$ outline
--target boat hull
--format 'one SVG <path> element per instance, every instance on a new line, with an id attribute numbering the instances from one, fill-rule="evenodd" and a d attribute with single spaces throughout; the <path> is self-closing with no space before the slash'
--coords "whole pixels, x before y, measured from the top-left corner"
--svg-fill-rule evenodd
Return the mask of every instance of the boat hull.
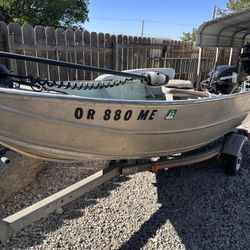
<path id="1" fill-rule="evenodd" d="M 99 159 L 133 159 L 167 155 L 189 151 L 207 144 L 225 134 L 241 124 L 248 114 L 250 105 L 248 92 L 209 98 L 183 101 L 141 101 L 109 100 L 78 97 L 7 89 L 1 88 L 0 93 L 0 143 L 19 152 L 33 157 L 55 161 L 77 161 Z"/>

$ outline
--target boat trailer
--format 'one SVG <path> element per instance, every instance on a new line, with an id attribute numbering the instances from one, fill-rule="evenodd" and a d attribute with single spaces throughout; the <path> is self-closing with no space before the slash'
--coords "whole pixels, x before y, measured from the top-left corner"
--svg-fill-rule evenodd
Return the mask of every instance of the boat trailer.
<path id="1" fill-rule="evenodd" d="M 182 155 L 175 155 L 162 160 L 152 158 L 147 161 L 143 160 L 132 160 L 116 162 L 112 160 L 108 167 L 72 185 L 36 203 L 20 211 L 1 220 L 0 221 L 0 247 L 6 244 L 13 234 L 29 225 L 35 221 L 47 216 L 63 206 L 104 183 L 115 177 L 122 175 L 129 175 L 140 172 L 149 171 L 156 173 L 160 170 L 182 166 L 201 162 L 217 156 L 219 158 L 223 160 L 226 172 L 231 175 L 236 175 L 240 168 L 242 158 L 242 154 L 241 152 L 244 144 L 248 139 L 249 135 L 247 130 L 243 129 L 235 129 L 235 130 L 224 136 L 222 141 L 198 150 L 197 152 L 193 151 Z M 7 164 L 8 162 L 3 154 L 1 154 L 1 160 Z"/>

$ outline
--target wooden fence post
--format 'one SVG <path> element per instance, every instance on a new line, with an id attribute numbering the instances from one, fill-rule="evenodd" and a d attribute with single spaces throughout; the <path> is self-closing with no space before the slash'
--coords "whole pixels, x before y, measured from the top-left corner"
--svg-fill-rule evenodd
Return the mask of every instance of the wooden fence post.
<path id="1" fill-rule="evenodd" d="M 22 34 L 22 30 L 20 25 L 16 23 L 11 22 L 8 26 L 8 34 L 12 36 L 14 45 L 12 45 L 11 44 L 13 52 L 12 50 L 11 52 L 22 54 L 24 54 L 23 41 Z M 25 63 L 24 61 L 16 60 L 11 60 L 15 62 L 17 66 L 17 71 L 16 69 L 15 73 L 20 75 L 24 75 L 26 74 L 25 69 Z"/>
<path id="2" fill-rule="evenodd" d="M 15 53 L 15 47 L 14 34 L 9 34 L 8 37 L 8 44 L 9 52 L 14 53 Z M 17 61 L 15 60 L 10 60 L 10 69 L 16 74 L 18 72 Z"/>
<path id="3" fill-rule="evenodd" d="M 8 52 L 8 33 L 7 26 L 4 22 L 0 22 L 0 50 Z M 6 65 L 8 68 L 10 65 L 10 61 L 6 59 L 1 58 L 0 63 L 2 63 Z"/>

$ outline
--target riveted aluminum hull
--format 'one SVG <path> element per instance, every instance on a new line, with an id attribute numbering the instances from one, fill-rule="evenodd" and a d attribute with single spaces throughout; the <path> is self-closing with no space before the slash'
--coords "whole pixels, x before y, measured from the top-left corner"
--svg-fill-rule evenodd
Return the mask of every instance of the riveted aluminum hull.
<path id="1" fill-rule="evenodd" d="M 132 159 L 168 155 L 188 151 L 205 145 L 240 125 L 246 117 L 250 108 L 250 92 L 215 97 L 182 101 L 134 101 L 97 99 L 46 93 L 36 93 L 28 91 L 0 88 L 0 143 L 19 152 L 33 157 L 55 161 L 77 161 L 97 159 Z"/>

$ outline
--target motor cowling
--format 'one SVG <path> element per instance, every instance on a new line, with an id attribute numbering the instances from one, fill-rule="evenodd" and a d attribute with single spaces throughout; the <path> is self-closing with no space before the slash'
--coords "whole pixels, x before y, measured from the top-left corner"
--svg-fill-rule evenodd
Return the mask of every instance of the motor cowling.
<path id="1" fill-rule="evenodd" d="M 217 94 L 221 93 L 222 94 L 229 94 L 237 83 L 237 73 L 238 71 L 236 67 L 235 66 L 225 65 L 218 65 L 215 70 L 209 72 L 208 74 L 209 78 L 205 81 L 210 82 L 213 88 L 213 91 L 210 92 L 214 92 Z"/>

